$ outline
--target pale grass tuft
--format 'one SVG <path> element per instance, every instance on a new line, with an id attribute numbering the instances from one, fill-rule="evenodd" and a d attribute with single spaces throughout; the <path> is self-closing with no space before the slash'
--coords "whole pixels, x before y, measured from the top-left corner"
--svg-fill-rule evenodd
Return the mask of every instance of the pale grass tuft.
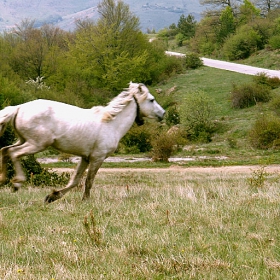
<path id="1" fill-rule="evenodd" d="M 268 268 L 275 269 L 280 269 L 280 262 L 276 260 L 272 260 L 268 258 L 266 258 L 265 257 L 264 262 Z"/>

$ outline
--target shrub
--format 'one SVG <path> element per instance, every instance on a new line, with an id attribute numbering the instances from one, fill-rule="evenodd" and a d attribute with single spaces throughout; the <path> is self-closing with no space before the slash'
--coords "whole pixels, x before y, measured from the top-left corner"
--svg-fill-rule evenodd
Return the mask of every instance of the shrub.
<path id="1" fill-rule="evenodd" d="M 279 117 L 280 115 L 280 95 L 275 95 L 271 100 L 269 104 L 270 109 L 275 112 Z"/>
<path id="2" fill-rule="evenodd" d="M 66 185 L 68 182 L 71 174 L 67 173 L 57 174 L 57 173 L 47 169 L 41 167 L 39 163 L 35 159 L 34 155 L 30 155 L 21 159 L 22 166 L 26 176 L 26 180 L 28 184 L 29 183 L 33 186 L 49 186 Z M 12 178 L 14 175 L 14 168 L 12 163 L 11 160 L 8 160 L 7 167 L 7 180 L 4 184 L 9 184 L 9 182 Z"/>
<path id="3" fill-rule="evenodd" d="M 277 142 L 280 138 L 280 119 L 277 117 L 270 115 L 261 115 L 256 121 L 252 128 L 249 132 L 249 139 L 252 146 L 259 149 L 267 149 L 273 147 L 275 142 Z"/>
<path id="4" fill-rule="evenodd" d="M 203 63 L 201 59 L 198 54 L 194 53 L 189 53 L 191 54 L 186 54 L 185 60 L 186 62 L 186 68 L 189 69 L 195 69 L 200 67 L 203 66 Z"/>
<path id="5" fill-rule="evenodd" d="M 123 146 L 124 152 L 127 153 L 137 153 L 141 152 L 142 153 L 150 151 L 152 147 L 151 142 L 151 133 L 148 127 L 144 125 L 139 127 L 139 126 L 134 125 L 129 131 L 122 139 L 121 142 L 121 146 Z"/>
<path id="6" fill-rule="evenodd" d="M 278 88 L 280 85 L 280 79 L 277 77 L 269 77 L 266 73 L 262 72 L 254 76 L 253 80 L 258 84 L 264 85 L 267 86 L 272 89 Z"/>
<path id="7" fill-rule="evenodd" d="M 166 113 L 165 120 L 167 125 L 170 127 L 174 125 L 180 124 L 180 116 L 178 111 L 176 107 L 177 106 L 173 106 L 169 108 L 168 109 Z"/>
<path id="8" fill-rule="evenodd" d="M 151 156 L 153 161 L 157 161 L 168 162 L 169 157 L 174 154 L 176 150 L 176 134 L 166 132 L 162 132 L 155 137 L 154 137 L 152 141 L 152 145 Z"/>
<path id="9" fill-rule="evenodd" d="M 261 37 L 252 27 L 245 25 L 244 24 L 236 33 L 236 34 L 229 36 L 227 40 L 225 42 L 223 47 L 223 51 L 225 55 L 229 60 L 233 60 L 244 59 L 248 57 L 254 52 L 258 49 L 261 41 Z"/>
<path id="10" fill-rule="evenodd" d="M 186 129 L 188 139 L 192 141 L 205 142 L 210 142 L 213 134 L 216 128 L 216 126 L 213 120 L 213 117 L 215 109 L 214 102 L 203 92 L 198 91 L 193 93 L 186 99 L 186 103 L 181 108 L 180 116 L 181 115 L 182 122 Z"/>
<path id="11" fill-rule="evenodd" d="M 269 46 L 273 49 L 280 49 L 280 35 L 274 35 L 276 36 L 272 36 L 269 40 Z"/>
<path id="12" fill-rule="evenodd" d="M 234 84 L 233 87 L 232 91 L 230 95 L 230 98 L 233 109 L 234 108 L 240 109 L 250 107 L 257 104 L 259 102 L 268 102 L 271 98 L 271 94 L 270 89 L 266 86 L 260 84 L 256 84 L 252 83 L 253 84 L 246 84 L 238 86 Z"/>

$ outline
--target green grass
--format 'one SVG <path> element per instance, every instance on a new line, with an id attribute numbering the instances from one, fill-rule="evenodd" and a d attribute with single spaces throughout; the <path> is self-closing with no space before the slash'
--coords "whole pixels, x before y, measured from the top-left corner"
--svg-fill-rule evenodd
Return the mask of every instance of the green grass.
<path id="1" fill-rule="evenodd" d="M 238 85 L 253 82 L 253 76 L 207 67 L 202 67 L 195 70 L 190 70 L 183 74 L 172 78 L 164 85 L 159 86 L 163 90 L 163 94 L 157 96 L 159 103 L 166 98 L 171 98 L 164 96 L 164 92 L 176 85 L 176 91 L 172 93 L 172 98 L 177 102 L 177 106 L 180 111 L 188 110 L 186 103 L 186 99 L 191 95 L 198 91 L 202 91 L 214 101 L 213 112 L 215 113 L 213 118 L 218 125 L 218 129 L 212 138 L 212 142 L 207 144 L 195 143 L 188 143 L 192 147 L 190 152 L 181 153 L 181 155 L 198 155 L 197 151 L 200 150 L 200 155 L 208 155 L 207 151 L 218 150 L 218 154 L 230 157 L 229 162 L 233 163 L 237 161 L 242 161 L 242 158 L 254 162 L 256 157 L 260 156 L 268 157 L 272 156 L 277 151 L 260 151 L 252 149 L 249 142 L 248 133 L 257 118 L 260 114 L 269 111 L 268 105 L 260 103 L 252 107 L 244 109 L 232 109 L 229 98 L 233 83 Z M 228 144 L 230 138 L 237 142 L 235 149 L 230 148 Z M 279 94 L 279 88 L 272 92 Z"/>
<path id="2" fill-rule="evenodd" d="M 248 58 L 244 60 L 240 61 L 237 61 L 238 63 L 245 64 L 258 67 L 270 69 L 275 70 L 279 70 L 280 68 L 280 62 L 279 57 L 280 59 L 280 54 L 279 50 L 270 51 L 266 49 L 259 51 L 252 55 Z"/>
<path id="3" fill-rule="evenodd" d="M 98 173 L 91 199 L 86 202 L 81 202 L 81 190 L 73 190 L 62 199 L 52 204 L 43 206 L 43 197 L 50 192 L 50 188 L 39 188 L 25 187 L 17 193 L 10 193 L 10 189 L 2 188 L 0 192 L 0 254 L 1 258 L 0 279 L 72 279 L 232 279 L 279 279 L 280 260 L 279 217 L 279 174 L 265 174 L 260 171 L 254 173 L 255 177 L 264 179 L 264 184 L 260 187 L 257 183 L 249 184 L 249 180 L 254 174 L 228 174 L 220 172 L 204 173 L 191 173 L 184 169 L 165 171 L 157 170 L 148 172 L 138 171 L 115 172 L 105 171 Z"/>

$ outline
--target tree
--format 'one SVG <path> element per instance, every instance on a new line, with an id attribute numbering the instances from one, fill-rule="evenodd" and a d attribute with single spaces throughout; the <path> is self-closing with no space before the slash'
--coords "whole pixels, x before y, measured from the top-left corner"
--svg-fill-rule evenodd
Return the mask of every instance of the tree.
<path id="1" fill-rule="evenodd" d="M 204 18 L 197 24 L 195 35 L 190 41 L 190 43 L 191 47 L 194 52 L 198 52 L 205 55 L 210 55 L 214 52 L 217 47 L 217 34 L 218 30 L 217 30 L 219 25 L 218 22 L 219 19 L 215 17 L 210 17 L 208 16 Z"/>
<path id="2" fill-rule="evenodd" d="M 139 25 L 139 19 L 130 12 L 128 5 L 121 1 L 116 2 L 112 0 L 104 0 L 99 6 L 100 19 L 95 23 L 86 23 L 80 24 L 75 34 L 76 37 L 73 44 L 70 44 L 70 53 L 76 64 L 77 68 L 86 80 L 91 83 L 91 86 L 97 88 L 106 88 L 110 90 L 117 91 L 127 86 L 130 80 L 135 80 L 143 82 L 149 79 L 149 60 L 150 56 L 149 51 L 151 46 L 147 38 L 141 31 Z"/>
<path id="3" fill-rule="evenodd" d="M 260 0 L 256 1 L 256 6 L 259 7 L 262 12 L 262 14 L 267 15 L 270 11 L 275 10 L 280 8 L 280 1 L 276 0 Z"/>
<path id="4" fill-rule="evenodd" d="M 178 32 L 184 35 L 185 39 L 188 39 L 194 36 L 195 32 L 196 22 L 194 16 L 189 14 L 186 18 L 183 14 L 182 14 L 179 19 L 177 26 Z"/>
<path id="5" fill-rule="evenodd" d="M 227 36 L 231 34 L 235 31 L 235 21 L 232 8 L 229 6 L 227 6 L 221 13 L 221 15 L 219 19 L 220 25 L 217 36 L 217 39 L 219 43 L 223 43 Z"/>
<path id="6" fill-rule="evenodd" d="M 58 28 L 49 25 L 45 25 L 38 29 L 34 27 L 34 21 L 24 20 L 12 30 L 12 32 L 6 36 L 10 45 L 11 51 L 10 60 L 10 64 L 14 71 L 20 75 L 23 79 L 35 79 L 38 77 L 44 76 L 46 72 L 46 66 L 48 66 L 48 74 L 50 75 L 55 67 L 56 60 L 53 58 L 58 57 L 59 49 L 65 48 L 64 37 L 66 33 Z"/>
<path id="7" fill-rule="evenodd" d="M 258 17 L 260 16 L 260 9 L 256 8 L 253 4 L 253 3 L 248 0 L 244 0 L 244 2 L 239 8 L 239 24 L 245 24 L 252 21 Z"/>
<path id="8" fill-rule="evenodd" d="M 203 5 L 207 6 L 210 8 L 206 10 L 206 15 L 210 16 L 213 15 L 219 16 L 220 15 L 220 11 L 227 7 L 230 7 L 234 13 L 235 15 L 239 5 L 242 0 L 200 0 L 200 4 Z"/>

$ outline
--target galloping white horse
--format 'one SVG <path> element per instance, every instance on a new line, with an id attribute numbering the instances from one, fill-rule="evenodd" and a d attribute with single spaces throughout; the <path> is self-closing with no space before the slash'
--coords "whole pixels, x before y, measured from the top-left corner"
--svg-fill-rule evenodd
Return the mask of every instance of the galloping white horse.
<path id="1" fill-rule="evenodd" d="M 78 185 L 87 167 L 88 171 L 83 196 L 83 200 L 90 197 L 90 191 L 96 174 L 101 165 L 106 158 L 115 151 L 120 140 L 131 127 L 135 120 L 139 125 L 143 123 L 143 117 L 157 119 L 158 121 L 162 120 L 165 113 L 164 109 L 157 103 L 144 84 L 130 83 L 129 87 L 122 92 L 116 97 L 105 107 L 99 106 L 88 109 L 84 109 L 58 102 L 46 100 L 36 100 L 16 106 L 9 106 L 0 111 L 0 134 L 1 136 L 8 122 L 11 123 L 19 139 L 15 144 L 2 148 L 2 171 L 0 181 L 3 182 L 6 180 L 6 163 L 8 155 L 11 159 L 15 168 L 15 175 L 12 180 L 14 189 L 16 192 L 26 179 L 24 172 L 19 161 L 20 157 L 42 151 L 51 146 L 63 152 L 76 155 L 82 157 L 73 176 L 66 187 L 59 190 L 55 190 L 45 198 L 45 202 L 50 203 L 60 198 L 64 195 L 71 189 Z"/>

